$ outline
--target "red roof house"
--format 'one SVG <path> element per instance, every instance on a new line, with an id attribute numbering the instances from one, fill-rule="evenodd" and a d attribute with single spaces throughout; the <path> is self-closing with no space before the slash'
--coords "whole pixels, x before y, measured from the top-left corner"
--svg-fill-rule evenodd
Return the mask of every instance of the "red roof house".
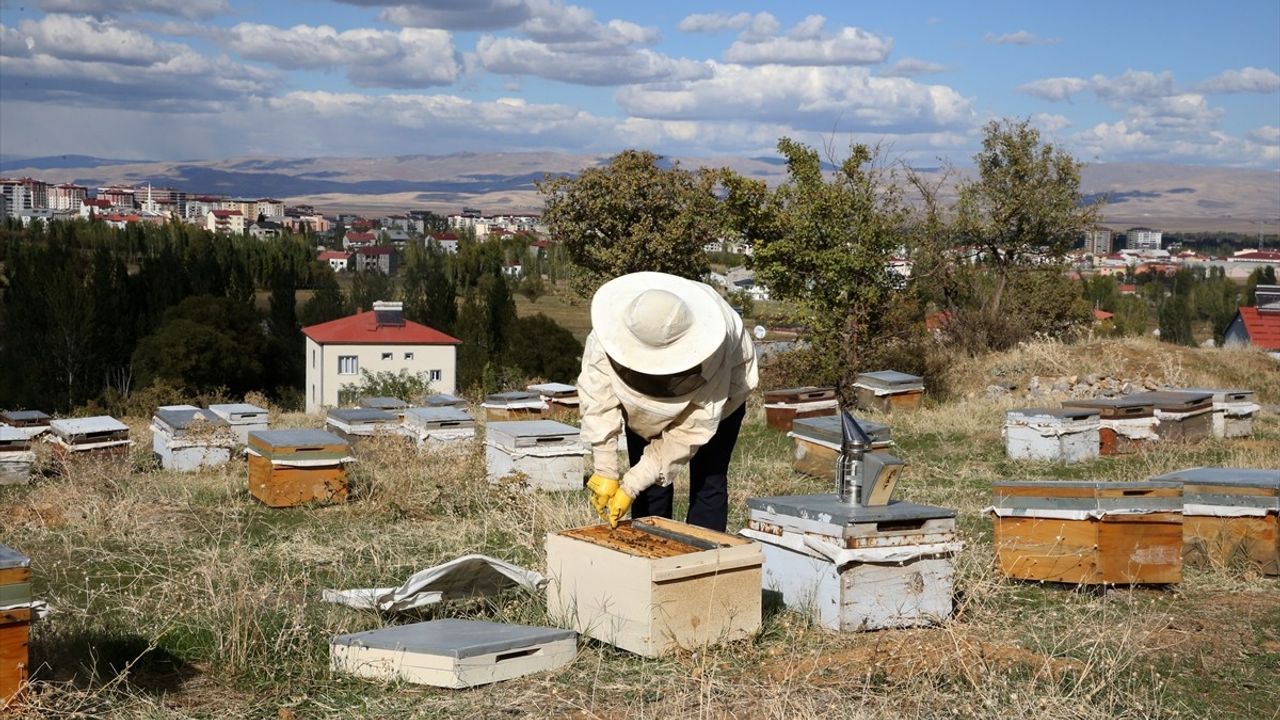
<path id="1" fill-rule="evenodd" d="M 1236 316 L 1225 332 L 1224 344 L 1249 344 L 1273 352 L 1280 352 L 1280 311 L 1271 311 L 1254 307 L 1240 307 Z"/>

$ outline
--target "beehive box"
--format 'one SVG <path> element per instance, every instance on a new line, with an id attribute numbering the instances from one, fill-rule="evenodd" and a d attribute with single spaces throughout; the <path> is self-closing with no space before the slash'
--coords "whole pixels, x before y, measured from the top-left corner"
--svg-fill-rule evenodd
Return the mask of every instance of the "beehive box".
<path id="1" fill-rule="evenodd" d="M 760 545 L 739 537 L 660 518 L 644 518 L 620 523 L 613 531 L 606 525 L 583 527 L 547 535 L 548 611 L 550 618 L 588 636 L 646 657 L 655 657 L 680 648 L 691 649 L 751 637 L 761 628 L 761 567 L 763 559 Z"/>
<path id="2" fill-rule="evenodd" d="M 127 454 L 132 443 L 130 439 L 128 426 L 113 418 L 106 416 L 51 420 L 49 435 L 53 445 L 54 454 L 63 459 L 95 457 L 123 457 Z"/>
<path id="3" fill-rule="evenodd" d="M 31 575 L 29 558 L 6 546 L 0 544 L 0 709 L 9 706 L 23 690 L 28 677 L 28 657 L 29 625 L 31 618 Z"/>
<path id="4" fill-rule="evenodd" d="M 767 391 L 764 395 L 764 405 L 768 427 L 784 432 L 790 432 L 796 419 L 816 417 L 836 414 L 838 407 L 835 387 L 804 386 Z"/>
<path id="5" fill-rule="evenodd" d="M 396 415 L 398 419 L 403 419 L 404 411 L 409 407 L 408 403 L 398 398 L 383 396 L 377 396 L 375 397 L 361 397 L 357 403 L 360 408 L 381 410 Z"/>
<path id="6" fill-rule="evenodd" d="M 231 403 L 227 404 L 211 404 L 208 409 L 216 415 L 229 423 L 240 445 L 247 445 L 249 432 L 264 431 L 269 428 L 269 412 L 265 409 L 248 403 Z"/>
<path id="7" fill-rule="evenodd" d="M 422 399 L 422 405 L 426 407 L 456 407 L 465 408 L 467 404 L 466 399 L 450 394 L 431 394 Z"/>
<path id="8" fill-rule="evenodd" d="M 1033 408 L 1008 410 L 1003 431 L 1008 458 L 1057 462 L 1070 464 L 1098 457 L 1100 450 L 1100 419 L 1098 411 L 1092 408 L 1065 407 L 1061 408 Z"/>
<path id="9" fill-rule="evenodd" d="M 1176 471 L 1152 479 L 1158 481 L 1180 482 L 1183 488 L 1183 520 L 1184 561 L 1194 564 L 1224 567 L 1241 561 L 1251 564 L 1264 574 L 1280 576 L 1280 469 L 1207 468 L 1201 467 Z"/>
<path id="10" fill-rule="evenodd" d="M 1183 392 L 1208 393 L 1212 394 L 1213 408 L 1212 431 L 1214 438 L 1231 438 L 1248 437 L 1252 435 L 1254 417 L 1261 408 L 1256 402 L 1256 396 L 1253 390 L 1239 389 L 1185 388 Z"/>
<path id="11" fill-rule="evenodd" d="M 485 441 L 487 474 L 490 482 L 497 482 L 504 479 L 519 478 L 531 489 L 555 491 L 566 490 L 581 490 L 583 486 L 584 459 L 589 451 L 582 445 L 579 428 L 552 420 L 491 422 L 487 424 Z"/>
<path id="12" fill-rule="evenodd" d="M 35 439 L 50 431 L 50 416 L 40 410 L 9 410 L 0 412 L 0 422 L 23 432 L 31 439 Z"/>
<path id="13" fill-rule="evenodd" d="M 404 423 L 405 427 L 421 446 L 445 446 L 471 442 L 475 437 L 475 420 L 463 409 L 451 406 L 437 407 L 410 408 L 405 411 Z"/>
<path id="14" fill-rule="evenodd" d="M 228 462 L 237 439 L 229 423 L 210 411 L 192 407 L 188 409 L 174 409 L 170 406 L 160 408 L 154 413 L 151 426 L 154 452 L 160 459 L 162 468 L 184 472 L 194 471 L 204 467 L 214 467 Z"/>
<path id="15" fill-rule="evenodd" d="M 0 423 L 0 485 L 26 484 L 30 481 L 31 467 L 36 457 L 31 447 L 31 438 L 23 431 Z"/>
<path id="16" fill-rule="evenodd" d="M 793 441 L 793 469 L 803 474 L 834 481 L 836 461 L 840 453 L 842 437 L 840 418 L 836 414 L 797 419 L 788 435 Z M 882 449 L 891 446 L 891 428 L 884 424 L 857 418 L 858 423 L 872 440 L 872 449 Z"/>
<path id="17" fill-rule="evenodd" d="M 324 430 L 297 430 L 255 431 L 249 434 L 248 453 L 249 490 L 252 495 L 270 507 L 290 507 L 312 502 L 345 503 L 348 488 L 345 465 L 351 461 L 349 444 L 343 439 Z"/>
<path id="18" fill-rule="evenodd" d="M 1182 490 L 1177 482 L 1030 481 L 993 483 L 994 538 L 998 569 L 1006 578 L 1081 584 L 1166 584 L 1180 582 L 1182 566 Z"/>
<path id="19" fill-rule="evenodd" d="M 1158 440 L 1156 429 L 1159 421 L 1155 416 L 1153 403 L 1145 400 L 1136 400 L 1134 395 L 1114 398 L 1076 399 L 1064 401 L 1063 406 L 1067 408 L 1089 408 L 1097 410 L 1100 416 L 1100 456 L 1112 456 L 1134 453 L 1147 444 Z"/>
<path id="20" fill-rule="evenodd" d="M 527 390 L 538 395 L 540 399 L 547 405 L 547 416 L 554 419 L 567 420 L 577 417 L 580 403 L 577 386 L 563 383 L 550 382 L 538 384 L 528 385 Z"/>
<path id="21" fill-rule="evenodd" d="M 953 613 L 954 557 L 962 547 L 955 530 L 955 510 L 898 502 L 870 508 L 844 504 L 833 494 L 824 495 L 748 498 L 749 522 L 743 534 L 762 543 L 764 591 L 778 593 L 788 608 L 810 616 L 821 626 L 838 631 L 857 631 L 924 626 L 943 622 Z"/>
<path id="22" fill-rule="evenodd" d="M 921 405 L 924 391 L 923 378 L 905 373 L 894 371 L 878 371 L 859 374 L 855 379 L 855 403 L 859 409 L 887 412 L 919 409 Z"/>
<path id="23" fill-rule="evenodd" d="M 361 440 L 377 436 L 401 435 L 401 419 L 394 413 L 382 410 L 366 408 L 334 408 L 328 410 L 326 416 L 326 429 L 349 442 L 355 443 Z"/>
<path id="24" fill-rule="evenodd" d="M 387 681 L 399 681 L 458 689 L 488 684 L 557 668 L 570 663 L 577 653 L 576 633 L 568 630 L 458 619 L 442 619 L 337 636 L 330 643 L 331 668 L 334 672 Z"/>
<path id="25" fill-rule="evenodd" d="M 1161 441 L 1195 442 L 1206 439 L 1212 435 L 1213 411 L 1212 393 L 1203 392 L 1169 391 L 1155 391 L 1133 395 L 1134 399 L 1152 403 L 1157 421 L 1156 431 Z"/>
<path id="26" fill-rule="evenodd" d="M 481 406 L 485 411 L 486 421 L 531 420 L 542 418 L 549 410 L 548 406 L 537 394 L 524 391 L 511 391 L 487 395 Z"/>

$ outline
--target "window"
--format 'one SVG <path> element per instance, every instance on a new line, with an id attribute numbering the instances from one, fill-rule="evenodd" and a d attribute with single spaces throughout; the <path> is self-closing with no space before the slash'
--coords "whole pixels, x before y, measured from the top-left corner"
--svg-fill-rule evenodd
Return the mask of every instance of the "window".
<path id="1" fill-rule="evenodd" d="M 430 372 L 429 380 L 434 382 L 435 381 L 440 381 L 442 378 L 442 371 L 438 369 L 432 369 Z"/>
<path id="2" fill-rule="evenodd" d="M 338 373 L 341 375 L 354 375 L 358 374 L 359 369 L 357 356 L 338 356 Z"/>
<path id="3" fill-rule="evenodd" d="M 407 361 L 412 361 L 414 358 L 414 353 L 412 352 L 405 352 L 404 355 L 404 360 Z"/>
<path id="4" fill-rule="evenodd" d="M 314 349 L 312 352 L 312 368 L 316 367 L 317 352 Z"/>
<path id="5" fill-rule="evenodd" d="M 389 352 L 381 353 L 381 360 L 385 361 L 389 361 L 393 359 L 393 353 Z"/>

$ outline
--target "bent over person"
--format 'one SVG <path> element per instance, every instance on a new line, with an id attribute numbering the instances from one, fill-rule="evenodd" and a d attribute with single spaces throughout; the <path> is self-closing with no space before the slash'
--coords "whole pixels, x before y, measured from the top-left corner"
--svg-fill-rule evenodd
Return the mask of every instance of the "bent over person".
<path id="1" fill-rule="evenodd" d="M 754 347 L 739 315 L 708 285 L 664 273 L 642 272 L 618 277 L 598 288 L 591 305 L 592 332 L 587 337 L 578 384 L 583 438 L 593 448 L 594 472 L 588 482 L 592 505 L 612 527 L 630 510 L 633 517 L 656 516 L 671 518 L 674 493 L 670 477 L 677 466 L 688 463 L 690 477 L 688 523 L 724 532 L 728 513 L 727 469 L 745 412 L 745 400 L 759 382 Z M 620 473 L 616 439 L 625 431 L 630 469 Z"/>

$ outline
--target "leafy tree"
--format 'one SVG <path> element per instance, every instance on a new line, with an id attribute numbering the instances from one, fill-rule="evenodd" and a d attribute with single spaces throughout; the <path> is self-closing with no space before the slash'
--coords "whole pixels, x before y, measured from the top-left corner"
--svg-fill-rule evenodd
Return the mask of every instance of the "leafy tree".
<path id="1" fill-rule="evenodd" d="M 406 250 L 404 266 L 401 271 L 402 293 L 407 317 L 445 332 L 451 332 L 457 319 L 456 285 L 448 274 L 445 254 L 434 242 L 424 246 L 412 245 Z"/>
<path id="2" fill-rule="evenodd" d="M 1175 294 L 1167 298 L 1159 307 L 1158 316 L 1160 335 L 1162 341 L 1170 343 L 1190 346 L 1195 344 L 1192 329 L 1189 304 L 1185 295 Z"/>
<path id="3" fill-rule="evenodd" d="M 418 402 L 422 397 L 431 393 L 431 386 L 426 373 L 409 373 L 405 368 L 397 372 L 385 371 L 371 373 L 366 369 L 362 369 L 360 382 L 345 385 L 342 389 L 343 394 L 356 398 L 363 397 L 394 397 L 410 403 Z"/>
<path id="4" fill-rule="evenodd" d="M 341 318 L 351 314 L 351 308 L 343 294 L 333 271 L 329 267 L 315 268 L 313 285 L 314 293 L 302 306 L 299 316 L 300 324 L 305 327 Z"/>
<path id="5" fill-rule="evenodd" d="M 1256 297 L 1256 289 L 1258 285 L 1277 285 L 1275 268 L 1268 265 L 1254 270 L 1247 279 L 1245 288 L 1244 303 L 1245 306 L 1256 306 L 1257 302 Z"/>
<path id="6" fill-rule="evenodd" d="M 139 342 L 132 359 L 143 387 L 157 380 L 164 380 L 192 394 L 211 391 L 224 386 L 235 396 L 263 387 L 264 373 L 263 359 L 268 345 L 258 315 L 251 309 L 232 299 L 193 295 L 165 313 L 163 321 L 156 331 Z"/>
<path id="7" fill-rule="evenodd" d="M 386 301 L 395 299 L 395 283 L 389 276 L 375 269 L 354 272 L 352 276 L 352 284 L 350 290 L 350 302 L 357 309 L 366 311 L 371 309 L 375 301 Z"/>
<path id="8" fill-rule="evenodd" d="M 550 381 L 573 383 L 580 370 L 583 347 L 571 332 L 544 314 L 539 313 L 515 320 L 508 349 L 509 360 L 527 376 L 544 378 Z"/>
<path id="9" fill-rule="evenodd" d="M 716 191 L 724 172 L 704 169 L 689 172 L 673 162 L 669 168 L 662 167 L 661 157 L 649 152 L 628 149 L 612 158 L 605 166 L 587 169 L 577 177 L 548 177 L 537 184 L 544 197 L 543 219 L 553 237 L 561 241 L 574 265 L 573 281 L 577 290 L 586 296 L 608 279 L 636 271 L 658 271 L 699 280 L 708 271 L 704 245 L 717 238 L 723 229 L 722 205 Z"/>
<path id="10" fill-rule="evenodd" d="M 305 372 L 305 345 L 297 315 L 296 304 L 297 281 L 292 269 L 285 267 L 273 274 L 268 321 L 270 356 L 271 360 L 268 366 L 267 379 L 269 386 L 274 388 L 291 387 L 300 388 L 304 382 Z"/>

